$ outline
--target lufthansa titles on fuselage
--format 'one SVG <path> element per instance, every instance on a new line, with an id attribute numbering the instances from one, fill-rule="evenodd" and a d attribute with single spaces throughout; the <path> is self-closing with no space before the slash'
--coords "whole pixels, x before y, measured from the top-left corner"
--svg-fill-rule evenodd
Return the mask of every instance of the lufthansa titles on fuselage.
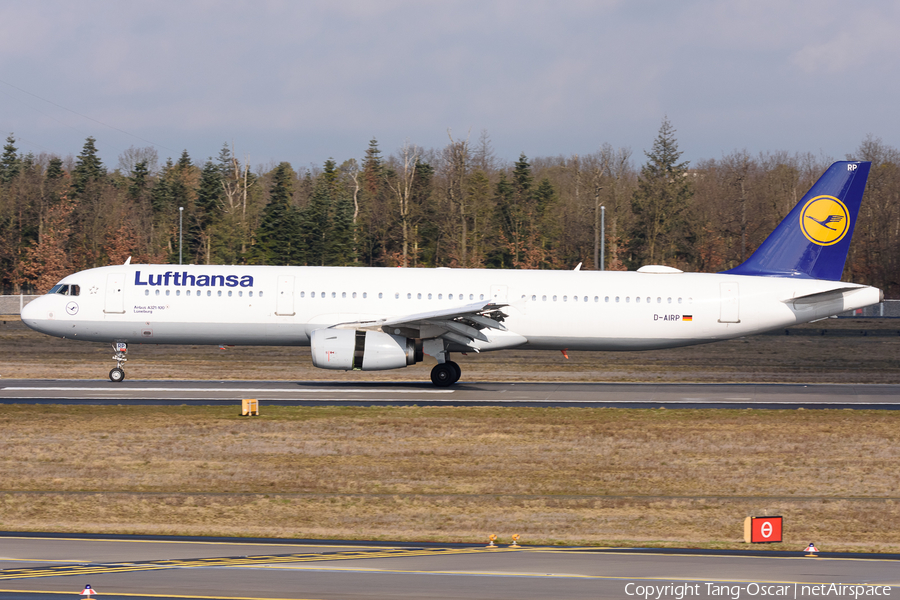
<path id="1" fill-rule="evenodd" d="M 240 276 L 236 275 L 209 275 L 203 274 L 197 275 L 186 272 L 178 272 L 168 271 L 156 274 L 148 273 L 143 280 L 141 270 L 136 270 L 135 274 L 134 285 L 139 286 L 147 285 L 152 286 L 206 287 L 253 287 L 253 276 L 249 275 Z"/>

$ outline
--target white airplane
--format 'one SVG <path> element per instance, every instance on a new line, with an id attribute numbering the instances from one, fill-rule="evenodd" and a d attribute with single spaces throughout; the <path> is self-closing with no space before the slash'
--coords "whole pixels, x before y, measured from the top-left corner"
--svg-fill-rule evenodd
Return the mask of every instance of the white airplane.
<path id="1" fill-rule="evenodd" d="M 69 276 L 23 309 L 22 322 L 37 331 L 64 338 L 112 343 L 117 366 L 108 373 L 111 382 L 123 381 L 128 344 L 192 344 L 310 346 L 315 367 L 342 370 L 384 370 L 414 365 L 427 354 L 438 360 L 430 375 L 435 386 L 455 384 L 462 373 L 450 354 L 517 348 L 563 350 L 642 350 L 677 347 L 739 337 L 815 320 L 883 301 L 881 289 L 840 281 L 870 165 L 866 162 L 838 162 L 833 164 L 749 259 L 735 269 L 721 273 L 686 273 L 666 266 L 646 266 L 635 272 L 367 268 L 343 267 L 134 265 L 129 263 L 86 270 Z"/>

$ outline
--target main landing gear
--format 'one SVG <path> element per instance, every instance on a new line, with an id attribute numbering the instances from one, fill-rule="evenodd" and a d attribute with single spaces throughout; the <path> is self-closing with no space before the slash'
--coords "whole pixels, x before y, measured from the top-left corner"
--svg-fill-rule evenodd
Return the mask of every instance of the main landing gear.
<path id="1" fill-rule="evenodd" d="M 123 368 L 124 364 L 127 360 L 126 356 L 127 348 L 127 343 L 116 343 L 113 345 L 115 352 L 113 358 L 116 362 L 116 367 L 109 372 L 109 380 L 116 383 L 123 381 L 125 378 L 125 373 Z"/>
<path id="2" fill-rule="evenodd" d="M 461 369 L 457 363 L 448 360 L 444 362 L 436 364 L 431 371 L 431 379 L 434 385 L 441 387 L 447 387 L 457 382 L 461 376 Z"/>

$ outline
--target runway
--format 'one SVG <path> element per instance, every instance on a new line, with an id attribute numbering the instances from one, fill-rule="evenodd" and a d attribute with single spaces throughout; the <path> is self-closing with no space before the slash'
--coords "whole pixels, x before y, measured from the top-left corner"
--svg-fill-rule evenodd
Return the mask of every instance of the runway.
<path id="1" fill-rule="evenodd" d="M 854 409 L 897 410 L 900 406 L 900 384 L 763 384 L 529 383 L 462 382 L 448 388 L 438 388 L 422 382 L 368 383 L 258 381 L 129 381 L 114 383 L 104 380 L 3 380 L 0 384 L 0 403 L 53 404 L 136 404 L 155 405 L 178 404 L 205 405 L 231 405 L 245 398 L 257 398 L 261 405 L 438 406 L 497 406 L 664 408 Z"/>
<path id="2" fill-rule="evenodd" d="M 666 553 L 655 551 L 578 548 L 502 547 L 335 543 L 282 540 L 201 539 L 121 537 L 26 537 L 12 534 L 0 537 L 0 599 L 25 598 L 31 600 L 77 595 L 88 584 L 104 599 L 136 597 L 254 599 L 288 598 L 317 600 L 391 598 L 477 599 L 580 599 L 644 597 L 649 589 L 653 598 L 746 598 L 760 596 L 803 598 L 825 596 L 832 583 L 842 596 L 866 594 L 891 595 L 900 589 L 900 572 L 897 555 L 853 559 L 836 556 L 804 557 L 802 552 L 754 553 L 747 555 Z"/>

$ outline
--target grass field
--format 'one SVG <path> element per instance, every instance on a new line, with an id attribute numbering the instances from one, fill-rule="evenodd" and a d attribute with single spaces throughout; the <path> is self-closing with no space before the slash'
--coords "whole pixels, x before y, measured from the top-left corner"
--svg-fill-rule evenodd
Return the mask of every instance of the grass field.
<path id="1" fill-rule="evenodd" d="M 823 550 L 900 550 L 900 478 L 896 467 L 900 453 L 900 414 L 892 411 L 789 411 L 490 408 L 332 408 L 264 407 L 260 417 L 239 418 L 236 408 L 5 406 L 0 407 L 0 482 L 0 529 L 457 541 L 483 541 L 490 533 L 519 534 L 530 543 L 602 544 L 742 547 L 742 521 L 746 515 L 779 514 L 785 516 L 785 548 L 800 549 L 812 540 Z"/>
<path id="2" fill-rule="evenodd" d="M 899 413 L 891 411 L 786 411 L 485 408 L 299 408 L 263 406 L 261 417 L 240 418 L 238 408 L 188 407 L 0 406 L 0 529 L 12 530 L 473 541 L 519 533 L 527 543 L 540 543 L 741 547 L 745 515 L 784 515 L 786 540 L 778 549 L 801 549 L 812 540 L 824 551 L 900 551 Z M 892 321 L 826 321 L 793 330 L 792 335 L 770 335 L 653 353 L 570 353 L 571 361 L 549 352 L 511 352 L 459 359 L 468 380 L 761 381 L 894 383 L 900 380 L 900 326 Z M 137 346 L 130 351 L 129 378 L 284 379 L 427 379 L 428 366 L 384 373 L 344 373 L 312 370 L 306 348 L 214 348 Z M 11 319 L 0 326 L 0 377 L 104 378 L 112 363 L 108 347 L 43 337 Z"/>

